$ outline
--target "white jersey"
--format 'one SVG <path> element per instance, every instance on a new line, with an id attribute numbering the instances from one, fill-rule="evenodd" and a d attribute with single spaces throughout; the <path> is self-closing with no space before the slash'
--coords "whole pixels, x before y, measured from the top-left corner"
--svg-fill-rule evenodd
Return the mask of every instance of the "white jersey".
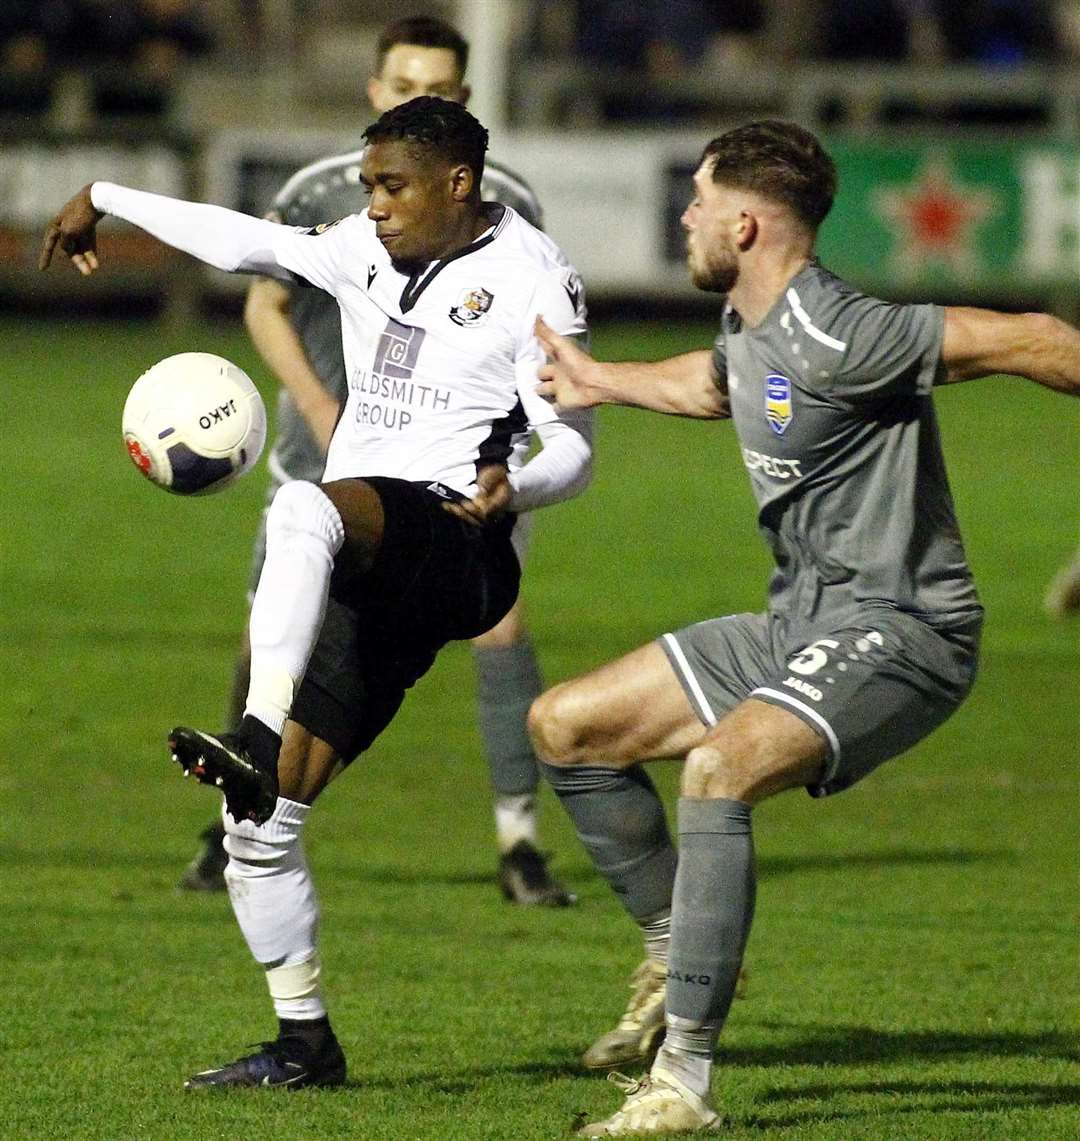
<path id="1" fill-rule="evenodd" d="M 278 262 L 304 280 L 335 295 L 341 308 L 348 395 L 328 453 L 324 480 L 377 474 L 415 481 L 436 481 L 469 496 L 474 492 L 478 465 L 497 460 L 516 472 L 525 461 L 530 429 L 559 419 L 551 406 L 536 394 L 537 371 L 545 358 L 532 329 L 538 315 L 559 332 L 575 336 L 586 332 L 583 290 L 579 276 L 552 240 L 505 207 L 496 224 L 470 245 L 410 276 L 394 268 L 367 215 L 353 215 L 318 232 L 293 231 L 297 238 L 277 247 Z"/>
<path id="2" fill-rule="evenodd" d="M 290 227 L 209 205 L 182 201 L 97 181 L 90 190 L 96 209 L 127 219 L 170 244 L 224 270 L 303 280 L 336 296 L 342 313 L 342 337 L 349 392 L 328 456 L 324 480 L 375 475 L 442 484 L 468 497 L 475 493 L 478 468 L 494 460 L 509 468 L 513 511 L 530 510 L 581 492 L 591 473 L 591 418 L 586 414 L 559 414 L 535 393 L 544 356 L 533 330 L 538 315 L 558 332 L 577 337 L 586 332 L 584 294 L 580 277 L 550 238 L 527 223 L 512 209 L 489 204 L 493 226 L 469 245 L 409 276 L 397 271 L 375 233 L 375 225 L 365 214 L 309 229 Z M 536 431 L 545 448 L 524 464 L 531 429 Z"/>

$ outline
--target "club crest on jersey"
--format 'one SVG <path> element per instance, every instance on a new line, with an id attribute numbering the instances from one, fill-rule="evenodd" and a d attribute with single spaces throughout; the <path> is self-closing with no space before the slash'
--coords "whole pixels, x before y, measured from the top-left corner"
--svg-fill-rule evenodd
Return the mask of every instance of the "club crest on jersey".
<path id="1" fill-rule="evenodd" d="M 490 309 L 493 301 L 493 294 L 482 288 L 464 291 L 459 299 L 457 304 L 450 309 L 449 315 L 451 320 L 461 326 L 474 326 L 482 323 Z"/>
<path id="2" fill-rule="evenodd" d="M 771 429 L 776 435 L 783 435 L 793 418 L 793 408 L 790 379 L 778 374 L 769 374 L 765 379 L 765 415 Z"/>

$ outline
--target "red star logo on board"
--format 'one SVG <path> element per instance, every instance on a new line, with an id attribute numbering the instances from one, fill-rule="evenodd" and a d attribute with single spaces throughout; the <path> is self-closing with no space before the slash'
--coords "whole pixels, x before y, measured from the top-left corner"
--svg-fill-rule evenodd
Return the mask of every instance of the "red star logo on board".
<path id="1" fill-rule="evenodd" d="M 927 161 L 912 183 L 906 186 L 881 189 L 874 196 L 875 207 L 894 233 L 896 241 L 892 257 L 893 268 L 906 277 L 913 277 L 930 264 L 945 268 L 960 278 L 976 269 L 973 247 L 974 228 L 997 212 L 998 194 L 984 187 L 975 187 L 959 182 L 945 157 L 934 156 Z"/>

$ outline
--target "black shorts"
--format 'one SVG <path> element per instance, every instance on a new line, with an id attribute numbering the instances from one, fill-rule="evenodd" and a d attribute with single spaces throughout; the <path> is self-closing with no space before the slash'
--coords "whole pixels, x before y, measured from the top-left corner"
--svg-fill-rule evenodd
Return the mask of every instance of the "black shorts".
<path id="1" fill-rule="evenodd" d="M 332 576 L 326 617 L 291 712 L 292 719 L 331 745 L 347 763 L 368 748 L 397 712 L 406 691 L 431 667 L 439 649 L 450 640 L 472 638 L 490 629 L 511 609 L 517 596 L 520 568 L 510 540 L 515 518 L 510 514 L 483 528 L 463 522 L 442 507 L 454 494 L 394 478 L 364 477 L 379 495 L 384 511 L 384 537 L 374 564 L 368 572 L 350 574 L 337 564 Z"/>

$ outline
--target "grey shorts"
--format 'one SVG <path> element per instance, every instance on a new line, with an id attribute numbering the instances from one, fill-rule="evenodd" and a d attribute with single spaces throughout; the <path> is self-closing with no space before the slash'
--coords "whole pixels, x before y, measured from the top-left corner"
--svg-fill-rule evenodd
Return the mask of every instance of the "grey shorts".
<path id="1" fill-rule="evenodd" d="M 911 615 L 886 606 L 870 605 L 830 626 L 826 618 L 810 637 L 791 642 L 783 622 L 763 614 L 743 614 L 708 620 L 662 636 L 659 641 L 701 721 L 710 727 L 738 703 L 749 697 L 789 710 L 817 730 L 830 745 L 830 756 L 822 781 L 807 790 L 814 796 L 831 795 L 855 783 L 883 762 L 905 751 L 946 720 L 966 697 L 976 677 L 981 614 L 946 629 L 931 626 Z"/>

